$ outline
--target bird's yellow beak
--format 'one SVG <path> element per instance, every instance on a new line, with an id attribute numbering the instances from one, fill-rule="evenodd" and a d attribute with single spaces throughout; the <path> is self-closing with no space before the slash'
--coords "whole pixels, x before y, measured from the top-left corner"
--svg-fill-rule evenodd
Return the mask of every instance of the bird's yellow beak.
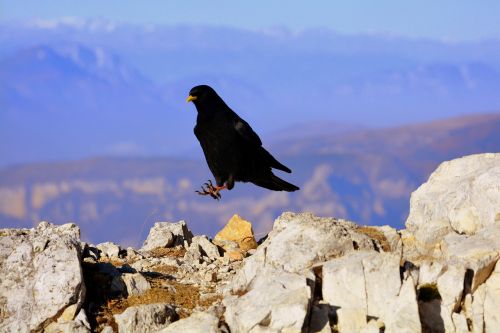
<path id="1" fill-rule="evenodd" d="M 198 98 L 195 96 L 189 95 L 186 100 L 186 102 L 190 102 L 195 100 Z"/>

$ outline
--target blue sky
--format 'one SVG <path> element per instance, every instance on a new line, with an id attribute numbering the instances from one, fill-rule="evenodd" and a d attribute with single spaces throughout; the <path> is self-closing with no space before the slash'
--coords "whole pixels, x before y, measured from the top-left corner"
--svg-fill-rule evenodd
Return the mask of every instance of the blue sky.
<path id="1" fill-rule="evenodd" d="M 201 1 L 189 0 L 176 1 L 170 0 L 133 1 L 127 0 L 44 0 L 0 0 L 0 17 L 4 20 L 23 20 L 33 18 L 49 19 L 67 16 L 90 18 L 100 18 L 123 22 L 162 24 L 222 25 L 248 29 L 259 29 L 273 27 L 283 27 L 293 30 L 324 27 L 348 34 L 367 33 L 374 33 L 455 40 L 474 40 L 500 37 L 500 1 L 494 0 L 467 1 L 463 0 L 424 0 L 414 1 L 392 0 L 355 0 L 343 1 L 321 0 L 309 1 L 291 0 L 287 1 L 265 0 L 242 1 L 226 0 Z"/>

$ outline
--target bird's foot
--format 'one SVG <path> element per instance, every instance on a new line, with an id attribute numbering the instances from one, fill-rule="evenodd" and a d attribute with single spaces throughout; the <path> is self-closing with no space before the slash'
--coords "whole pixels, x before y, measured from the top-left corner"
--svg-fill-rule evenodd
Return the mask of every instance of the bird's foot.
<path id="1" fill-rule="evenodd" d="M 213 186 L 213 185 L 210 179 L 201 187 L 201 191 L 194 191 L 197 193 L 204 196 L 209 195 L 214 199 L 219 200 L 221 199 L 221 196 L 220 191 L 226 188 L 226 186 Z"/>

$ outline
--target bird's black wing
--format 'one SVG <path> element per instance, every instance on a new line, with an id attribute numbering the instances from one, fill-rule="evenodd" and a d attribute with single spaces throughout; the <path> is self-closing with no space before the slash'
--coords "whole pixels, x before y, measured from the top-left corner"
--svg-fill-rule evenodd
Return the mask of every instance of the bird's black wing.
<path id="1" fill-rule="evenodd" d="M 242 119 L 238 116 L 236 116 L 234 122 L 234 127 L 237 132 L 247 141 L 258 147 L 258 151 L 261 157 L 264 160 L 268 162 L 270 167 L 284 171 L 288 173 L 292 173 L 290 169 L 275 159 L 266 149 L 262 147 L 262 142 L 258 135 L 257 135 L 246 121 Z"/>
<path id="2" fill-rule="evenodd" d="M 247 122 L 239 117 L 236 117 L 234 121 L 234 127 L 237 132 L 247 141 L 255 144 L 259 146 L 262 146 L 262 142 L 258 135 L 256 134 Z"/>

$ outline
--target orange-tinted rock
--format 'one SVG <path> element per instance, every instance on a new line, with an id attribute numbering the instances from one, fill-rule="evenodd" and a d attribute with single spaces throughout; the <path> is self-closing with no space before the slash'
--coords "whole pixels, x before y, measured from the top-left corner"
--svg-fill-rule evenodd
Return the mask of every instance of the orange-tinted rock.
<path id="1" fill-rule="evenodd" d="M 228 241 L 235 242 L 237 243 L 241 251 L 245 252 L 251 249 L 255 249 L 258 245 L 254 237 L 251 223 L 245 220 L 238 215 L 234 215 L 229 221 L 223 229 L 215 236 L 214 241 L 215 244 L 221 244 L 218 246 L 224 247 L 224 243 Z"/>
<path id="2" fill-rule="evenodd" d="M 226 252 L 231 262 L 236 261 L 240 261 L 244 259 L 244 255 L 239 251 L 230 251 Z"/>

